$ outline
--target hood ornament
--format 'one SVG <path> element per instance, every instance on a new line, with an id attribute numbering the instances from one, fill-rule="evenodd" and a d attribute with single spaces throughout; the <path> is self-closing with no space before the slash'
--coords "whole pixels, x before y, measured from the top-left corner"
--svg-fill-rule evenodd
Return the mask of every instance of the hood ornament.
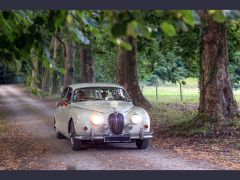
<path id="1" fill-rule="evenodd" d="M 110 107 L 113 108 L 114 112 L 114 114 L 117 114 L 117 111 L 116 111 L 119 106 L 117 101 L 113 101 L 110 103 Z"/>

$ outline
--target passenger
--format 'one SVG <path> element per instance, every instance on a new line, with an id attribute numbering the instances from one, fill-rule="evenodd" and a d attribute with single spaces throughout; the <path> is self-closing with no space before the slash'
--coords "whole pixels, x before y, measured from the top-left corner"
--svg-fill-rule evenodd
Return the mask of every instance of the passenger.
<path id="1" fill-rule="evenodd" d="M 77 92 L 77 101 L 81 101 L 85 99 L 85 95 L 84 90 L 80 90 L 78 91 Z"/>
<path id="2" fill-rule="evenodd" d="M 104 91 L 100 94 L 102 95 L 102 99 L 106 99 L 107 95 L 108 97 L 108 92 L 106 91 Z"/>

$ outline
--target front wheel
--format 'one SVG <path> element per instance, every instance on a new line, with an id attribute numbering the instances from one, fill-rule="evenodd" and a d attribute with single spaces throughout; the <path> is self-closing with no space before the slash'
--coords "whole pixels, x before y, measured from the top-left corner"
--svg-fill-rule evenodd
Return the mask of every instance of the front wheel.
<path id="1" fill-rule="evenodd" d="M 136 142 L 136 145 L 138 149 L 146 149 L 148 147 L 149 143 L 149 139 L 145 139 L 141 140 L 139 138 Z"/>
<path id="2" fill-rule="evenodd" d="M 82 141 L 78 139 L 75 138 L 75 129 L 73 121 L 71 121 L 70 126 L 70 140 L 72 147 L 73 150 L 76 151 L 83 149 L 82 148 Z"/>

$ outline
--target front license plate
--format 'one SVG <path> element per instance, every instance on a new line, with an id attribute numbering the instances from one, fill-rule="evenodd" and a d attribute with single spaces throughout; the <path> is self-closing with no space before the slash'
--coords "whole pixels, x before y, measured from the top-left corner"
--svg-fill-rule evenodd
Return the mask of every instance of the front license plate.
<path id="1" fill-rule="evenodd" d="M 105 136 L 104 138 L 104 142 L 131 142 L 131 140 L 130 136 Z"/>

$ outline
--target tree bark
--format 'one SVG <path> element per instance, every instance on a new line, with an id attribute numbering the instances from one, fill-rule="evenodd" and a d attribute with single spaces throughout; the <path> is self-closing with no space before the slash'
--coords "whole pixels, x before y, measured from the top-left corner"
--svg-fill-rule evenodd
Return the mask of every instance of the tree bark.
<path id="1" fill-rule="evenodd" d="M 227 36 L 226 23 L 218 23 L 213 20 L 207 11 L 198 11 L 201 17 L 202 27 L 201 27 L 203 32 L 202 37 L 201 44 L 200 71 L 200 93 L 199 116 L 199 120 L 203 121 L 212 120 L 216 120 L 220 121 L 225 119 L 229 117 L 234 117 L 238 112 L 238 107 L 234 97 L 232 88 L 231 81 L 228 69 L 228 55 Z"/>
<path id="2" fill-rule="evenodd" d="M 63 42 L 65 43 L 65 50 L 66 54 L 65 59 L 65 69 L 64 80 L 63 87 L 65 88 L 72 83 L 73 79 L 74 67 L 73 68 L 74 60 L 74 52 L 75 48 L 73 44 L 74 43 L 70 43 L 67 41 Z"/>
<path id="3" fill-rule="evenodd" d="M 183 99 L 182 92 L 182 84 L 179 80 L 178 82 L 180 87 L 180 97 L 181 103 Z"/>
<path id="4" fill-rule="evenodd" d="M 55 70 L 54 72 L 53 70 L 52 79 L 52 83 L 51 92 L 52 94 L 56 94 L 59 93 L 60 85 L 60 74 L 59 72 Z M 57 64 L 57 55 L 58 41 L 56 37 L 54 37 L 53 44 L 53 57 L 52 57 L 54 62 Z"/>
<path id="5" fill-rule="evenodd" d="M 35 58 L 37 57 L 34 57 L 33 62 L 32 76 L 31 81 L 31 87 L 35 89 L 36 87 L 37 89 L 38 78 L 39 74 L 37 73 L 39 72 L 38 65 L 38 59 Z"/>
<path id="6" fill-rule="evenodd" d="M 80 45 L 80 82 L 83 83 L 94 83 L 95 81 L 95 66 L 93 58 L 92 45 L 85 47 L 84 47 Z"/>
<path id="7" fill-rule="evenodd" d="M 132 50 L 130 51 L 125 50 L 119 47 L 118 49 L 117 64 L 117 83 L 125 87 L 130 97 L 135 105 L 140 106 L 145 108 L 149 108 L 152 107 L 148 100 L 144 97 L 141 90 L 138 82 L 137 71 L 136 51 L 136 41 L 137 40 L 132 37 L 127 37 L 127 41 L 132 45 Z"/>
<path id="8" fill-rule="evenodd" d="M 50 92 L 50 88 L 52 84 L 52 74 L 49 69 L 45 67 L 44 70 L 44 77 L 42 83 L 42 91 L 45 92 Z M 53 58 L 53 46 L 54 38 L 52 38 L 50 46 L 50 58 Z"/>
<path id="9" fill-rule="evenodd" d="M 158 101 L 158 86 L 156 84 L 156 98 Z"/>
<path id="10" fill-rule="evenodd" d="M 49 88 L 50 82 L 49 84 L 50 80 L 50 73 L 48 69 L 46 68 L 44 68 L 44 75 L 42 83 L 42 91 L 45 92 L 49 92 Z"/>

